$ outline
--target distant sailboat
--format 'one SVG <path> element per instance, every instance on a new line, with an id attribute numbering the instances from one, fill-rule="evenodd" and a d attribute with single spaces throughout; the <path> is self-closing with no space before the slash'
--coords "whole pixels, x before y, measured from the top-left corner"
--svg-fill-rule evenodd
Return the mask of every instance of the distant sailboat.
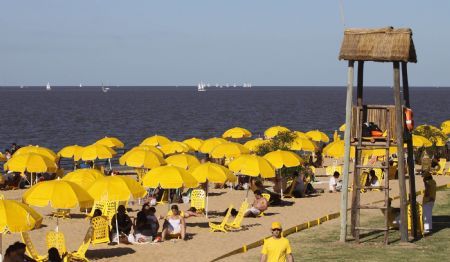
<path id="1" fill-rule="evenodd" d="M 46 90 L 49 91 L 51 91 L 51 87 L 49 83 L 49 81 L 46 86 Z"/>
<path id="2" fill-rule="evenodd" d="M 200 82 L 197 87 L 198 87 L 198 91 L 201 92 L 206 91 L 205 86 L 206 85 L 202 82 Z"/>
<path id="3" fill-rule="evenodd" d="M 82 88 L 82 84 L 80 82 L 79 87 Z"/>
<path id="4" fill-rule="evenodd" d="M 104 87 L 103 82 L 102 85 L 102 92 L 106 93 L 111 89 L 108 87 Z"/>

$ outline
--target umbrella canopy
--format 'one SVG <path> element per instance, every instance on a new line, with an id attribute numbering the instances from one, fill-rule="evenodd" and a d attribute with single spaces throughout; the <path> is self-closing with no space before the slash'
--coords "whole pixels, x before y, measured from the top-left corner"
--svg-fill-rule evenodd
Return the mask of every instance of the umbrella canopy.
<path id="1" fill-rule="evenodd" d="M 8 161 L 4 166 L 5 169 L 16 172 L 22 172 L 20 173 L 26 172 L 35 173 L 54 172 L 57 170 L 57 166 L 55 162 L 48 158 L 40 154 L 34 153 L 23 153 L 25 154 L 18 155 L 14 154 L 14 156 L 10 159 Z"/>
<path id="2" fill-rule="evenodd" d="M 248 130 L 244 128 L 239 127 L 235 127 L 230 129 L 229 129 L 223 133 L 222 137 L 225 138 L 235 138 L 233 139 L 247 138 L 252 136 L 252 133 Z"/>
<path id="3" fill-rule="evenodd" d="M 124 143 L 122 141 L 115 137 L 105 137 L 95 142 L 95 144 L 98 144 L 103 145 L 110 148 L 122 148 L 124 147 Z"/>
<path id="4" fill-rule="evenodd" d="M 412 135 L 413 145 L 413 147 L 428 147 L 432 146 L 432 142 L 426 138 L 422 136 L 418 135 Z"/>
<path id="5" fill-rule="evenodd" d="M 93 184 L 88 190 L 88 193 L 97 201 L 107 200 L 110 201 L 128 201 L 131 195 L 135 198 L 140 198 L 146 196 L 147 192 L 136 180 L 130 177 L 122 176 L 106 176 L 96 180 Z"/>
<path id="6" fill-rule="evenodd" d="M 443 121 L 441 124 L 441 129 L 443 129 L 450 128 L 450 120 L 445 120 L 447 121 Z"/>
<path id="7" fill-rule="evenodd" d="M 78 185 L 87 190 L 96 180 L 104 176 L 102 172 L 96 169 L 86 168 L 82 168 L 84 169 L 78 169 L 65 175 L 63 179 L 63 180 L 72 182 Z"/>
<path id="8" fill-rule="evenodd" d="M 200 152 L 207 154 L 209 154 L 214 148 L 215 147 L 220 144 L 227 143 L 228 141 L 222 138 L 211 138 L 204 141 L 204 142 L 199 149 Z"/>
<path id="9" fill-rule="evenodd" d="M 66 180 L 61 180 L 56 180 L 44 181 L 36 184 L 27 190 L 22 197 L 22 201 L 27 204 L 35 206 L 43 207 L 49 204 L 51 207 L 61 209 L 67 209 L 74 208 L 78 206 L 82 208 L 87 208 L 93 205 L 94 200 L 86 191 L 86 190 L 77 184 Z"/>
<path id="10" fill-rule="evenodd" d="M 337 141 L 332 142 L 323 148 L 323 153 L 326 156 L 337 158 L 340 158 L 344 156 L 345 149 L 345 145 L 344 140 L 339 140 Z M 355 156 L 355 148 L 352 146 L 350 149 L 350 156 L 353 157 Z"/>
<path id="11" fill-rule="evenodd" d="M 52 160 L 52 161 L 56 161 L 57 157 L 57 154 L 50 149 L 49 149 L 45 147 L 35 146 L 30 145 L 18 149 L 14 154 L 16 156 L 29 153 L 34 153 L 42 155 Z"/>
<path id="12" fill-rule="evenodd" d="M 140 145 L 135 147 L 134 147 L 130 150 L 128 152 L 139 149 L 140 150 L 144 150 L 151 151 L 158 155 L 162 158 L 164 157 L 164 153 L 158 148 L 154 146 L 144 145 Z"/>
<path id="13" fill-rule="evenodd" d="M 343 124 L 339 127 L 339 130 L 340 132 L 344 132 L 346 127 L 346 126 L 347 125 Z"/>
<path id="14" fill-rule="evenodd" d="M 267 140 L 257 139 L 253 139 L 255 140 L 250 140 L 245 143 L 244 142 L 244 147 L 245 147 L 250 150 L 250 151 L 255 152 L 258 150 L 259 146 L 260 146 L 268 142 Z"/>
<path id="15" fill-rule="evenodd" d="M 199 151 L 201 145 L 203 144 L 204 140 L 198 138 L 192 137 L 194 138 L 187 139 L 183 141 L 182 142 L 188 145 L 191 149 L 195 151 Z"/>
<path id="16" fill-rule="evenodd" d="M 161 146 L 167 144 L 171 142 L 171 140 L 164 136 L 156 135 L 149 137 L 143 140 L 140 145 Z"/>
<path id="17" fill-rule="evenodd" d="M 0 162 L 5 162 L 7 160 L 5 156 L 0 152 Z"/>
<path id="18" fill-rule="evenodd" d="M 166 162 L 171 165 L 185 169 L 185 170 L 193 168 L 201 164 L 200 163 L 200 162 L 195 156 L 182 153 L 184 154 L 178 154 L 170 156 L 166 159 Z"/>
<path id="19" fill-rule="evenodd" d="M 229 169 L 232 171 L 241 173 L 241 174 L 255 177 L 260 176 L 264 178 L 270 178 L 275 177 L 275 171 L 273 166 L 264 158 L 259 156 L 253 155 L 243 155 L 232 161 L 229 165 Z"/>
<path id="20" fill-rule="evenodd" d="M 4 232 L 11 232 L 16 233 L 28 231 L 39 227 L 43 219 L 41 215 L 27 205 L 17 201 L 13 200 L 0 200 L 0 234 Z"/>
<path id="21" fill-rule="evenodd" d="M 192 150 L 191 149 L 186 143 L 176 141 L 172 141 L 172 142 L 162 145 L 160 149 L 166 155 L 178 153 L 186 153 Z"/>
<path id="22" fill-rule="evenodd" d="M 137 168 L 154 168 L 166 164 L 166 161 L 159 155 L 154 152 L 149 150 L 141 149 L 137 148 L 129 151 L 119 158 L 119 164 Z"/>
<path id="23" fill-rule="evenodd" d="M 245 147 L 241 144 L 228 142 L 229 143 L 225 143 L 217 145 L 210 153 L 211 157 L 216 158 L 226 158 L 224 157 L 231 158 L 231 157 L 235 158 L 241 155 L 250 153 L 250 150 Z"/>
<path id="24" fill-rule="evenodd" d="M 328 143 L 329 141 L 329 140 L 328 136 L 324 133 L 318 130 L 313 130 L 306 133 L 306 135 L 312 140 L 318 142 L 323 142 Z"/>
<path id="25" fill-rule="evenodd" d="M 81 152 L 84 147 L 83 146 L 75 145 L 71 145 L 63 148 L 58 152 L 58 155 L 64 158 L 75 158 L 75 156 L 77 156 L 81 155 Z"/>
<path id="26" fill-rule="evenodd" d="M 269 128 L 264 132 L 265 137 L 269 139 L 274 137 L 278 135 L 279 133 L 284 132 L 290 132 L 290 129 L 286 128 L 288 127 L 281 126 L 273 126 Z"/>
<path id="27" fill-rule="evenodd" d="M 294 131 L 294 133 L 298 139 L 299 138 L 310 139 L 306 134 L 306 133 L 299 131 Z"/>
<path id="28" fill-rule="evenodd" d="M 143 178 L 143 185 L 147 187 L 154 188 L 159 187 L 166 189 L 177 189 L 182 187 L 193 188 L 198 187 L 199 183 L 191 174 L 184 169 L 176 166 L 169 165 L 156 168 L 146 173 Z"/>
<path id="29" fill-rule="evenodd" d="M 116 153 L 113 149 L 99 144 L 93 144 L 83 148 L 80 152 L 80 155 L 75 155 L 75 160 L 79 160 L 80 159 L 86 161 L 93 161 L 97 159 L 109 159 L 113 157 Z"/>
<path id="30" fill-rule="evenodd" d="M 275 168 L 279 169 L 283 167 L 293 167 L 301 165 L 304 161 L 300 156 L 295 153 L 290 151 L 278 150 L 276 151 L 270 152 L 265 155 L 264 154 L 264 158 L 268 160 Z"/>
<path id="31" fill-rule="evenodd" d="M 316 150 L 316 146 L 315 143 L 310 140 L 305 138 L 297 137 L 292 143 L 289 148 L 292 150 L 296 150 L 301 151 L 299 150 L 313 152 Z"/>
<path id="32" fill-rule="evenodd" d="M 237 181 L 237 177 L 227 168 L 221 165 L 215 164 L 216 163 L 207 162 L 193 168 L 191 173 L 198 182 L 203 183 L 207 181 L 214 183 L 224 183 L 228 181 L 233 182 Z"/>

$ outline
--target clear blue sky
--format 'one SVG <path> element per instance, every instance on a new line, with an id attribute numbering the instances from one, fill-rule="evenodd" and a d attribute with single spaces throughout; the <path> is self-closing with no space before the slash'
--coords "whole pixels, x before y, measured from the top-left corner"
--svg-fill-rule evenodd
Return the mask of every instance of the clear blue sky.
<path id="1" fill-rule="evenodd" d="M 102 82 L 113 85 L 194 85 L 201 80 L 212 83 L 237 83 L 250 82 L 254 85 L 344 85 L 346 81 L 346 63 L 337 59 L 344 28 L 341 20 L 339 0 L 285 0 L 281 1 L 253 0 L 169 0 L 165 1 L 135 0 L 131 1 L 115 0 L 79 0 L 75 1 L 45 0 L 0 0 L 0 85 L 44 85 L 48 80 L 54 85 L 98 85 Z M 410 85 L 450 86 L 450 0 L 421 1 L 405 0 L 343 0 L 346 27 L 379 27 L 388 26 L 412 28 L 419 62 L 410 66 Z M 392 76 L 390 64 L 371 64 L 366 66 L 366 83 L 370 85 L 390 85 Z"/>

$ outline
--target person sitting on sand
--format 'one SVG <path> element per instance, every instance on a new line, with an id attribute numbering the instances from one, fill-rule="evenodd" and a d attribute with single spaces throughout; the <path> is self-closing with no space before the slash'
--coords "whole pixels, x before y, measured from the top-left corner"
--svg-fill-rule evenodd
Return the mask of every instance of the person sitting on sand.
<path id="1" fill-rule="evenodd" d="M 154 207 L 150 207 L 148 203 L 143 205 L 143 206 L 141 211 L 137 213 L 135 228 L 135 237 L 136 241 L 141 243 L 144 242 L 148 242 L 151 238 L 155 238 L 157 234 L 159 228 L 159 224 L 158 220 L 155 215 L 156 210 Z"/>
<path id="2" fill-rule="evenodd" d="M 376 175 L 375 170 L 371 169 L 373 170 L 370 170 L 369 175 L 370 186 L 372 187 L 376 187 L 380 186 L 380 181 L 379 181 L 377 176 Z"/>
<path id="3" fill-rule="evenodd" d="M 262 195 L 261 191 L 259 190 L 255 190 L 254 193 L 255 199 L 253 203 L 251 208 L 247 210 L 244 214 L 244 217 L 255 217 L 259 216 L 262 212 L 266 211 L 268 207 L 268 202 Z"/>
<path id="4" fill-rule="evenodd" d="M 331 193 L 340 192 L 342 187 L 341 180 L 339 180 L 340 173 L 337 171 L 336 170 L 331 178 L 330 176 L 329 185 L 329 192 Z"/>
<path id="5" fill-rule="evenodd" d="M 15 243 L 9 246 L 6 251 L 3 261 L 8 262 L 29 262 L 36 261 L 25 254 L 26 250 L 26 245 L 23 243 L 19 242 L 15 242 Z"/>
<path id="6" fill-rule="evenodd" d="M 129 243 L 128 240 L 128 236 L 130 233 L 132 226 L 132 222 L 130 218 L 126 213 L 126 210 L 124 205 L 120 205 L 117 210 L 117 214 L 116 214 L 112 217 L 111 224 L 112 227 L 111 234 L 113 241 L 113 242 L 117 242 L 117 230 L 116 223 L 118 226 L 119 237 L 119 241 L 125 243 Z M 116 216 L 117 218 L 117 223 L 116 220 Z"/>
<path id="7" fill-rule="evenodd" d="M 172 215 L 168 216 L 165 221 L 163 225 L 163 230 L 161 235 L 162 239 L 164 242 L 168 235 L 175 235 L 179 234 L 181 235 L 181 239 L 185 240 L 186 228 L 184 217 L 180 215 L 180 212 L 177 205 L 172 205 L 171 210 L 172 211 Z"/>

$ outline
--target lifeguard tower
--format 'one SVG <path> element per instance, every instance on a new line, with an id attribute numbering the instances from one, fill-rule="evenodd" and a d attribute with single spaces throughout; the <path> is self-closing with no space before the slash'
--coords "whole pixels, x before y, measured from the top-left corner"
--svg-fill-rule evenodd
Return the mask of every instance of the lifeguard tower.
<path id="1" fill-rule="evenodd" d="M 401 241 L 408 241 L 408 225 L 407 221 L 408 203 L 406 185 L 404 143 L 407 144 L 409 180 L 410 189 L 409 200 L 412 214 L 416 214 L 416 203 L 414 169 L 411 127 L 410 123 L 405 124 L 405 110 L 410 113 L 409 89 L 407 71 L 407 62 L 417 63 L 417 59 L 413 42 L 411 29 L 395 29 L 391 27 L 375 29 L 347 29 L 344 33 L 344 37 L 338 59 L 348 61 L 348 75 L 346 105 L 346 116 L 344 168 L 344 178 L 341 199 L 341 232 L 340 239 L 343 243 L 347 238 L 347 205 L 349 177 L 350 157 L 350 146 L 355 146 L 353 173 L 351 219 L 351 231 L 357 243 L 359 243 L 361 231 L 384 231 L 384 243 L 389 244 L 388 236 L 390 228 L 388 221 L 388 215 L 390 208 L 390 188 L 388 176 L 389 170 L 388 160 L 391 154 L 392 147 L 396 148 L 400 205 L 400 225 Z M 364 65 L 365 61 L 382 62 L 388 62 L 393 64 L 393 96 L 395 105 L 368 105 L 363 103 L 363 87 Z M 380 209 L 384 212 L 385 222 L 383 227 L 376 228 L 360 226 L 360 213 L 361 209 Z M 384 160 L 381 165 L 369 165 L 362 161 L 363 150 L 384 150 Z M 362 192 L 367 190 L 378 191 L 384 195 L 384 205 L 370 204 L 361 204 Z M 368 186 L 360 180 L 366 179 L 364 172 L 376 168 L 385 173 L 379 186 Z M 381 130 L 383 135 L 367 135 L 362 125 L 369 122 L 374 122 Z M 357 72 L 356 99 L 353 99 L 353 91 L 354 67 L 356 61 L 358 65 Z M 412 233 L 416 238 L 417 230 L 416 215 L 412 215 Z M 402 96 L 400 80 L 400 71 L 402 80 L 403 98 Z"/>

